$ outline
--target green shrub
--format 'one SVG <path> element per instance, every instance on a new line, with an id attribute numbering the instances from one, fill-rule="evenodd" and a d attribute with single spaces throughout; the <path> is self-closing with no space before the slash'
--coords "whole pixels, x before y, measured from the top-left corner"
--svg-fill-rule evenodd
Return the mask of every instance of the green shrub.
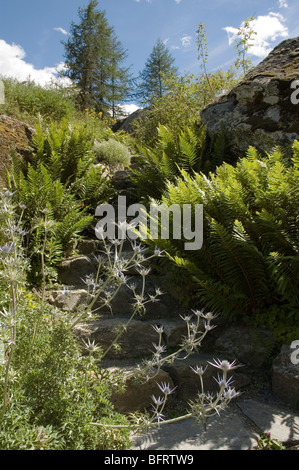
<path id="1" fill-rule="evenodd" d="M 126 418 L 114 412 L 109 399 L 111 392 L 108 378 L 102 379 L 96 357 L 83 356 L 76 337 L 69 327 L 67 320 L 63 317 L 54 318 L 51 306 L 36 301 L 31 293 L 23 291 L 22 296 L 18 303 L 18 325 L 16 333 L 17 341 L 13 356 L 11 374 L 18 374 L 18 380 L 12 383 L 10 392 L 13 398 L 1 420 L 0 429 L 0 450 L 121 450 L 129 447 L 128 431 L 108 430 L 103 427 L 96 427 L 89 424 L 95 421 L 104 424 L 127 424 Z M 1 379 L 0 388 L 1 397 L 3 394 L 3 382 Z M 4 367 L 1 363 L 1 377 L 4 377 Z"/>
<path id="2" fill-rule="evenodd" d="M 112 138 L 107 141 L 104 141 L 100 143 L 96 143 L 94 149 L 97 161 L 100 162 L 105 162 L 112 166 L 119 165 L 130 166 L 131 156 L 129 149 L 124 144 Z"/>
<path id="3" fill-rule="evenodd" d="M 223 162 L 227 157 L 225 152 L 226 148 L 226 137 L 224 131 L 209 143 L 206 138 L 206 134 L 204 126 L 199 126 L 185 127 L 177 134 L 169 128 L 165 126 L 159 125 L 158 130 L 158 140 L 152 149 L 137 144 L 136 146 L 139 159 L 139 165 L 138 169 L 132 171 L 132 180 L 136 188 L 138 198 L 144 202 L 148 201 L 151 198 L 160 199 L 165 190 L 169 181 L 173 183 L 183 170 L 190 174 L 201 171 L 207 173 Z"/>
<path id="4" fill-rule="evenodd" d="M 3 78 L 5 90 L 5 102 L 4 113 L 15 118 L 22 120 L 28 120 L 33 126 L 37 121 L 40 114 L 48 122 L 51 120 L 59 121 L 63 119 L 68 119 L 76 113 L 74 94 L 74 90 L 67 88 L 60 88 L 52 86 L 44 87 L 38 85 L 32 81 L 20 82 L 14 79 Z"/>
<path id="5" fill-rule="evenodd" d="M 284 160 L 281 152 L 277 150 L 267 157 L 261 158 L 253 147 L 249 149 L 247 157 L 240 160 L 236 166 L 224 164 L 208 177 L 203 174 L 190 175 L 183 170 L 180 179 L 173 183 L 169 183 L 162 201 L 168 205 L 203 204 L 204 212 L 203 234 L 204 238 L 202 249 L 197 251 L 184 251 L 184 240 L 154 240 L 160 247 L 167 250 L 172 261 L 190 275 L 186 283 L 193 282 L 198 301 L 215 312 L 223 313 L 232 318 L 271 328 L 280 339 L 285 338 L 290 335 L 293 339 L 299 335 L 298 324 L 299 315 L 298 300 L 299 259 L 298 246 L 298 204 L 299 142 L 294 142 L 294 156 L 292 162 Z"/>
<path id="6" fill-rule="evenodd" d="M 167 127 L 173 134 L 178 136 L 185 127 L 193 127 L 201 122 L 201 111 L 224 94 L 229 92 L 238 82 L 236 71 L 231 68 L 229 71 L 219 70 L 209 75 L 209 84 L 204 73 L 197 76 L 191 74 L 187 74 L 179 77 L 175 76 L 168 78 L 164 77 L 165 85 L 169 91 L 161 98 L 155 98 L 152 104 L 140 118 L 133 121 L 133 131 L 138 143 L 145 147 L 154 148 L 159 139 L 159 132 L 158 130 L 160 125 Z"/>
<path id="7" fill-rule="evenodd" d="M 93 143 L 92 134 L 81 125 L 74 127 L 70 126 L 66 123 L 59 125 L 52 123 L 45 133 L 38 124 L 34 138 L 35 152 L 27 169 L 23 170 L 16 155 L 12 155 L 12 168 L 8 178 L 9 188 L 14 193 L 14 201 L 23 207 L 23 221 L 28 232 L 25 241 L 27 252 L 31 267 L 31 282 L 40 284 L 42 264 L 45 263 L 46 278 L 56 280 L 56 268 L 62 257 L 70 254 L 75 240 L 89 227 L 93 219 L 96 206 L 108 199 L 110 192 L 110 182 L 102 167 L 94 165 Z M 43 246 L 44 259 L 41 258 L 41 250 Z"/>
<path id="8" fill-rule="evenodd" d="M 101 349 L 85 346 L 86 354 L 83 356 L 83 344 L 79 344 L 78 339 L 73 329 L 74 317 L 71 312 L 62 312 L 45 302 L 45 283 L 43 282 L 41 295 L 34 295 L 28 291 L 26 274 L 28 263 L 23 242 L 24 234 L 22 226 L 22 218 L 17 215 L 12 192 L 1 192 L 0 216 L 2 241 L 6 243 L 0 247 L 0 441 L 0 450 L 92 450 L 123 449 L 129 446 L 128 429 L 107 429 L 105 425 L 127 425 L 127 418 L 115 413 L 109 399 L 113 387 L 120 391 L 112 372 L 100 371 L 99 364 L 103 354 Z M 95 420 L 100 426 L 93 426 Z"/>

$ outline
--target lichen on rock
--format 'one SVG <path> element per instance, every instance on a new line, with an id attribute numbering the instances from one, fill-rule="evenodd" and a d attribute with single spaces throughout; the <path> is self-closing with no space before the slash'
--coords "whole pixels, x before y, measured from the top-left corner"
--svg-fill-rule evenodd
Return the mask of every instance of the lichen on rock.
<path id="1" fill-rule="evenodd" d="M 244 156 L 249 146 L 254 146 L 261 152 L 271 152 L 276 145 L 283 147 L 286 155 L 291 155 L 291 148 L 295 139 L 299 139 L 299 104 L 292 103 L 291 97 L 294 90 L 291 86 L 293 82 L 299 78 L 299 38 L 283 41 L 256 67 L 246 75 L 242 81 L 226 95 L 221 97 L 218 101 L 208 106 L 202 113 L 202 120 L 207 129 L 207 134 L 214 138 L 224 128 L 228 138 L 229 146 L 229 151 L 235 159 Z"/>
<path id="2" fill-rule="evenodd" d="M 7 170 L 9 170 L 11 158 L 11 151 L 16 153 L 20 156 L 20 160 L 25 166 L 32 156 L 32 138 L 34 131 L 28 124 L 9 117 L 5 115 L 0 115 L 0 186 L 5 185 L 5 175 Z"/>

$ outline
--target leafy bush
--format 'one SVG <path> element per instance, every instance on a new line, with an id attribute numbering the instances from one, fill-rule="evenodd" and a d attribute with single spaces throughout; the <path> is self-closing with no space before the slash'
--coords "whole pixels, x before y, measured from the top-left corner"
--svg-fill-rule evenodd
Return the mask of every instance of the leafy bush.
<path id="1" fill-rule="evenodd" d="M 162 201 L 169 206 L 173 204 L 192 204 L 204 204 L 204 240 L 202 249 L 197 251 L 184 251 L 183 240 L 154 240 L 160 247 L 167 250 L 171 260 L 190 274 L 189 282 L 193 282 L 200 302 L 214 311 L 221 312 L 233 319 L 238 319 L 263 327 L 269 327 L 280 339 L 291 333 L 292 338 L 298 337 L 298 273 L 299 269 L 298 236 L 298 200 L 299 142 L 295 141 L 294 146 L 294 156 L 291 162 L 284 160 L 281 151 L 277 150 L 262 159 L 254 148 L 250 148 L 246 158 L 241 159 L 235 167 L 225 163 L 208 177 L 203 174 L 189 175 L 186 171 L 182 171 L 181 178 L 173 183 L 169 183 Z"/>
<path id="2" fill-rule="evenodd" d="M 178 136 L 185 127 L 192 127 L 201 122 L 201 111 L 209 104 L 217 99 L 222 95 L 230 91 L 237 82 L 237 76 L 234 70 L 225 71 L 219 70 L 209 76 L 209 84 L 204 73 L 197 76 L 188 74 L 180 77 L 175 76 L 165 79 L 165 85 L 169 91 L 161 98 L 154 99 L 152 105 L 146 109 L 146 118 L 141 117 L 133 121 L 134 135 L 140 145 L 147 147 L 154 148 L 159 139 L 159 132 L 158 130 L 160 125 L 167 127 L 173 134 Z"/>
<path id="3" fill-rule="evenodd" d="M 190 174 L 201 171 L 207 173 L 223 162 L 228 157 L 225 153 L 226 145 L 226 139 L 224 131 L 217 136 L 213 141 L 207 142 L 205 128 L 202 126 L 185 127 L 177 134 L 169 128 L 165 126 L 159 125 L 158 130 L 159 139 L 153 148 L 145 147 L 137 144 L 136 146 L 139 159 L 139 168 L 132 171 L 132 180 L 135 185 L 138 198 L 144 202 L 151 198 L 160 199 L 165 190 L 169 181 L 174 182 L 179 175 L 181 170 L 184 170 Z"/>
<path id="4" fill-rule="evenodd" d="M 11 173 L 8 177 L 10 191 L 15 192 L 14 199 L 23 209 L 23 221 L 28 232 L 25 240 L 27 253 L 31 266 L 31 282 L 40 284 L 42 264 L 45 263 L 48 281 L 56 278 L 55 268 L 63 256 L 69 254 L 73 246 L 73 241 L 89 227 L 93 219 L 95 209 L 99 203 L 104 202 L 110 193 L 110 183 L 101 166 L 94 166 L 94 156 L 92 152 L 93 141 L 92 136 L 83 126 L 72 127 L 65 123 L 60 126 L 52 123 L 47 132 L 43 132 L 39 125 L 34 136 L 35 153 L 27 169 L 22 170 L 17 156 L 13 156 Z M 41 250 L 42 246 L 45 258 L 41 259 Z"/>
<path id="5" fill-rule="evenodd" d="M 102 354 L 101 350 L 91 347 L 86 355 L 82 355 L 82 348 L 72 328 L 73 319 L 71 314 L 64 314 L 44 302 L 45 294 L 45 286 L 43 282 L 41 298 L 28 292 L 25 287 L 27 262 L 22 241 L 24 236 L 21 219 L 17 215 L 11 192 L 0 193 L 1 200 L 0 213 L 2 241 L 6 241 L 5 245 L 0 247 L 0 395 L 1 399 L 0 446 L 1 450 L 60 450 L 84 450 L 125 449 L 129 444 L 127 429 L 106 429 L 105 425 L 127 425 L 127 418 L 115 413 L 109 399 L 111 392 L 111 379 L 109 373 L 102 375 L 97 364 Z M 90 424 L 95 420 L 102 425 L 97 427 Z"/>
<path id="6" fill-rule="evenodd" d="M 18 373 L 18 380 L 11 383 L 13 397 L 7 408 L 3 420 L 3 410 L 0 428 L 0 450 L 121 450 L 129 448 L 128 430 L 107 429 L 103 426 L 96 427 L 89 424 L 95 421 L 104 425 L 127 425 L 126 417 L 115 413 L 109 399 L 111 393 L 108 376 L 104 380 L 100 375 L 96 356 L 83 356 L 77 340 L 64 318 L 56 318 L 50 306 L 36 301 L 30 293 L 23 292 L 18 304 L 18 323 L 16 331 L 17 340 L 10 372 L 10 377 Z M 0 392 L 3 397 L 4 362 L 0 365 L 1 375 Z"/>
<path id="7" fill-rule="evenodd" d="M 193 417 L 205 423 L 209 417 L 221 412 L 238 394 L 231 384 L 230 372 L 239 366 L 235 362 L 216 360 L 210 364 L 218 370 L 218 392 L 212 401 L 210 394 L 203 392 L 203 367 L 191 369 L 200 377 L 202 388 L 197 400 L 188 402 L 189 412 L 173 419 L 164 420 L 163 412 L 169 396 L 175 391 L 166 383 L 158 384 L 163 396 L 153 397 L 153 410 L 151 414 L 138 412 L 130 415 L 130 420 L 114 411 L 109 399 L 112 391 L 124 391 L 126 381 L 123 373 L 100 368 L 100 363 L 112 348 L 120 348 L 119 340 L 137 314 L 143 317 L 148 302 L 156 302 L 161 293 L 157 288 L 155 295 L 146 295 L 145 286 L 148 270 L 142 266 L 154 256 L 162 256 L 161 250 L 156 250 L 155 255 L 143 256 L 144 248 L 132 242 L 133 254 L 129 260 L 122 259 L 124 240 L 114 243 L 114 253 L 110 252 L 113 246 L 106 246 L 106 256 L 100 256 L 97 274 L 94 278 L 87 276 L 86 281 L 91 302 L 79 311 L 64 313 L 44 302 L 46 286 L 43 281 L 41 299 L 26 291 L 26 260 L 22 243 L 23 233 L 20 218 L 16 217 L 15 207 L 12 201 L 12 193 L 7 191 L 0 194 L 2 204 L 0 208 L 1 234 L 6 243 L 0 249 L 0 393 L 2 399 L 0 429 L 0 449 L 5 450 L 122 450 L 130 447 L 129 431 L 140 431 Z M 105 351 L 95 341 L 83 340 L 80 345 L 74 331 L 75 325 L 96 318 L 95 312 L 109 305 L 121 286 L 129 283 L 124 273 L 133 266 L 140 275 L 142 282 L 140 286 L 130 286 L 135 301 L 132 305 L 132 314 L 125 324 L 116 329 L 116 337 Z M 163 327 L 159 325 L 154 326 L 158 339 L 152 359 L 143 361 L 135 370 L 125 374 L 127 378 L 138 380 L 155 378 L 165 363 L 173 363 L 176 357 L 189 357 L 198 347 L 211 329 L 215 315 L 194 310 L 193 315 L 185 317 L 188 333 L 177 351 L 165 354 L 166 348 L 163 344 Z M 117 225 L 124 234 L 127 229 L 127 224 L 121 222 Z M 109 296 L 106 291 L 108 284 L 115 289 Z M 94 305 L 98 300 L 101 305 L 94 310 Z M 63 295 L 70 295 L 65 290 Z"/>
<path id="8" fill-rule="evenodd" d="M 5 104 L 4 113 L 15 118 L 22 120 L 29 120 L 32 125 L 36 123 L 40 114 L 44 119 L 48 121 L 52 120 L 57 121 L 64 119 L 68 119 L 76 113 L 74 94 L 74 90 L 67 88 L 60 88 L 52 86 L 44 87 L 38 85 L 32 81 L 20 82 L 14 79 L 3 78 L 5 89 Z"/>
<path id="9" fill-rule="evenodd" d="M 94 149 L 97 161 L 100 162 L 105 162 L 112 166 L 120 164 L 125 166 L 129 166 L 131 159 L 131 155 L 127 147 L 124 144 L 112 138 L 107 141 L 104 141 L 100 143 L 96 143 Z"/>

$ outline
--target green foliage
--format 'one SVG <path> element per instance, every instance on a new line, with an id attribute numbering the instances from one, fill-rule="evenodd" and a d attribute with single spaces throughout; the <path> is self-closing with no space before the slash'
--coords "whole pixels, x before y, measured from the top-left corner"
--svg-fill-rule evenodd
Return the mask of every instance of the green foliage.
<path id="1" fill-rule="evenodd" d="M 209 86 L 204 72 L 197 76 L 189 74 L 179 77 L 174 75 L 163 78 L 165 85 L 169 91 L 161 98 L 154 98 L 150 107 L 146 109 L 146 119 L 141 118 L 134 121 L 134 134 L 138 142 L 147 147 L 153 148 L 156 144 L 159 138 L 158 130 L 160 125 L 167 126 L 176 136 L 186 127 L 192 127 L 201 121 L 201 112 L 206 106 L 214 101 L 222 95 L 230 91 L 233 86 L 237 83 L 237 75 L 235 70 L 231 68 L 229 71 L 219 70 L 209 74 Z"/>
<path id="2" fill-rule="evenodd" d="M 74 126 L 70 126 L 66 121 L 61 124 L 51 123 L 45 134 L 40 125 L 37 126 L 35 135 L 33 137 L 33 142 L 36 148 L 36 154 L 35 163 L 43 163 L 48 169 L 54 179 L 59 179 L 64 184 L 68 185 L 76 179 L 79 165 L 81 167 L 83 162 L 91 165 L 93 161 L 92 149 L 93 145 L 93 134 L 80 125 Z"/>
<path id="3" fill-rule="evenodd" d="M 62 256 L 66 254 L 71 250 L 74 239 L 78 237 L 81 232 L 89 226 L 93 218 L 86 213 L 86 209 L 82 209 L 82 205 L 69 190 L 65 188 L 59 180 L 54 181 L 46 167 L 41 163 L 34 169 L 30 164 L 26 177 L 22 172 L 14 174 L 14 179 L 10 188 L 16 190 L 15 199 L 24 209 L 23 221 L 28 232 L 26 239 L 26 245 L 27 255 L 30 260 L 31 268 L 31 282 L 40 284 L 41 262 L 40 256 L 42 248 L 45 256 L 45 262 L 48 267 L 46 271 L 48 280 L 55 279 L 55 272 L 52 268 L 56 266 L 61 260 Z"/>
<path id="4" fill-rule="evenodd" d="M 63 119 L 68 119 L 75 114 L 75 99 L 76 93 L 72 88 L 53 86 L 42 87 L 36 84 L 32 81 L 20 82 L 14 79 L 6 78 L 2 78 L 5 90 L 5 103 L 3 113 L 21 120 L 29 120 L 32 125 L 36 123 L 40 114 L 48 123 L 50 120 L 59 121 Z"/>
<path id="5" fill-rule="evenodd" d="M 95 154 L 98 162 L 105 162 L 112 166 L 119 164 L 123 165 L 128 166 L 130 165 L 131 157 L 128 147 L 123 144 L 112 138 L 107 141 L 104 141 L 100 143 L 96 143 L 94 149 Z"/>
<path id="6" fill-rule="evenodd" d="M 286 448 L 281 442 L 276 439 L 271 438 L 271 433 L 267 432 L 268 433 L 262 433 L 258 442 L 258 444 L 255 449 L 256 450 L 276 450 L 274 451 L 281 450 L 286 450 Z"/>
<path id="7" fill-rule="evenodd" d="M 0 414 L 0 450 L 120 450 L 129 447 L 128 430 L 106 429 L 106 425 L 127 425 L 127 418 L 115 413 L 109 399 L 112 391 L 120 391 L 112 372 L 100 371 L 99 364 L 103 354 L 101 348 L 90 348 L 86 350 L 87 354 L 83 355 L 82 350 L 84 346 L 80 344 L 72 326 L 74 319 L 71 313 L 64 313 L 44 302 L 45 285 L 44 283 L 41 296 L 30 293 L 26 288 L 26 271 L 27 263 L 23 241 L 24 234 L 21 217 L 17 215 L 12 192 L 6 191 L 1 193 L 0 217 L 1 223 L 1 237 L 5 243 L 0 250 L 0 395 L 1 399 Z M 91 424 L 96 419 L 98 428 Z M 44 245 L 41 250 L 43 255 Z M 43 282 L 45 277 L 42 272 Z"/>
<path id="8" fill-rule="evenodd" d="M 204 204 L 204 219 L 203 230 L 204 240 L 202 249 L 197 251 L 184 251 L 183 240 L 154 240 L 162 248 L 167 249 L 170 259 L 190 275 L 188 282 L 192 282 L 200 302 L 214 311 L 223 313 L 234 319 L 238 319 L 272 329 L 280 339 L 298 336 L 298 275 L 299 269 L 298 236 L 298 165 L 299 143 L 295 141 L 293 162 L 284 161 L 281 151 L 277 150 L 262 159 L 254 148 L 250 148 L 246 158 L 241 159 L 235 167 L 225 163 L 207 177 L 203 174 L 190 175 L 184 170 L 176 182 L 169 182 L 161 201 L 169 206 L 173 204 Z"/>
<path id="9" fill-rule="evenodd" d="M 226 137 L 224 132 L 220 133 L 212 142 L 207 140 L 204 126 L 184 127 L 179 134 L 167 127 L 160 124 L 158 128 L 158 134 L 159 136 L 157 144 L 151 149 L 140 145 L 136 145 L 139 157 L 140 168 L 132 171 L 132 180 L 136 187 L 138 197 L 145 202 L 150 198 L 160 199 L 166 188 L 169 181 L 174 182 L 180 175 L 182 169 L 189 174 L 201 171 L 207 173 L 225 160 Z"/>
<path id="10" fill-rule="evenodd" d="M 159 139 L 155 149 L 138 146 L 139 154 L 140 169 L 133 170 L 132 180 L 135 184 L 139 198 L 144 200 L 152 197 L 156 198 L 160 198 L 166 188 L 167 181 L 174 181 L 180 173 L 180 169 L 182 168 L 189 172 L 200 168 L 202 156 L 202 152 L 205 140 L 205 133 L 202 127 L 197 130 L 186 127 L 178 136 L 166 126 L 159 125 Z"/>
<path id="11" fill-rule="evenodd" d="M 27 230 L 26 243 L 27 254 L 31 263 L 31 281 L 38 284 L 41 280 L 40 275 L 43 261 L 46 265 L 45 272 L 48 280 L 55 279 L 56 273 L 55 268 L 63 256 L 70 253 L 75 239 L 79 237 L 90 225 L 93 219 L 94 211 L 98 204 L 105 201 L 110 193 L 110 184 L 103 167 L 94 165 L 93 142 L 92 134 L 83 126 L 70 127 L 66 122 L 59 126 L 53 122 L 45 134 L 38 124 L 34 137 L 35 153 L 25 173 L 21 169 L 17 155 L 12 157 L 12 170 L 9 176 L 9 188 L 15 192 L 15 201 L 25 208 L 23 218 Z M 41 260 L 41 251 L 43 251 L 45 259 Z"/>
<path id="12" fill-rule="evenodd" d="M 13 357 L 11 375 L 18 374 L 18 380 L 12 383 L 13 399 L 5 414 L 5 419 L 1 419 L 0 430 L 0 450 L 121 450 L 129 447 L 128 431 L 107 430 L 103 427 L 90 426 L 90 423 L 96 421 L 103 424 L 127 424 L 126 418 L 114 412 L 109 400 L 111 392 L 109 380 L 103 380 L 99 370 L 96 356 L 82 356 L 77 339 L 69 327 L 66 319 L 54 317 L 51 306 L 36 301 L 31 294 L 24 292 L 21 299 L 18 314 L 17 341 Z M 0 392 L 2 395 L 3 384 L 1 379 Z M 3 365 L 1 364 L 1 377 L 3 377 Z"/>

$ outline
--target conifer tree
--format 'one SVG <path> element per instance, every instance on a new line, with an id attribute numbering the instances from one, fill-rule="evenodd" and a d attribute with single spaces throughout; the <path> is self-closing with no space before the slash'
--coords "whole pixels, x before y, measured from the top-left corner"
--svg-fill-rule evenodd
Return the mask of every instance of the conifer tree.
<path id="1" fill-rule="evenodd" d="M 177 69 L 174 65 L 174 60 L 164 42 L 160 39 L 158 39 L 147 61 L 144 69 L 140 75 L 139 96 L 143 101 L 148 104 L 152 102 L 154 98 L 161 98 L 167 91 L 167 87 L 164 81 L 164 78 L 168 78 L 173 75 L 177 74 Z"/>
<path id="2" fill-rule="evenodd" d="M 68 77 L 76 83 L 80 89 L 79 100 L 80 109 L 94 109 L 105 114 L 112 109 L 115 109 L 115 102 L 120 102 L 125 98 L 128 92 L 129 74 L 129 69 L 122 65 L 127 56 L 126 52 L 117 38 L 114 29 L 109 25 L 104 11 L 97 10 L 98 0 L 91 0 L 86 8 L 79 8 L 79 24 L 72 22 L 70 30 L 70 36 L 67 42 L 63 42 L 65 49 L 65 59 L 66 69 L 63 74 Z"/>

